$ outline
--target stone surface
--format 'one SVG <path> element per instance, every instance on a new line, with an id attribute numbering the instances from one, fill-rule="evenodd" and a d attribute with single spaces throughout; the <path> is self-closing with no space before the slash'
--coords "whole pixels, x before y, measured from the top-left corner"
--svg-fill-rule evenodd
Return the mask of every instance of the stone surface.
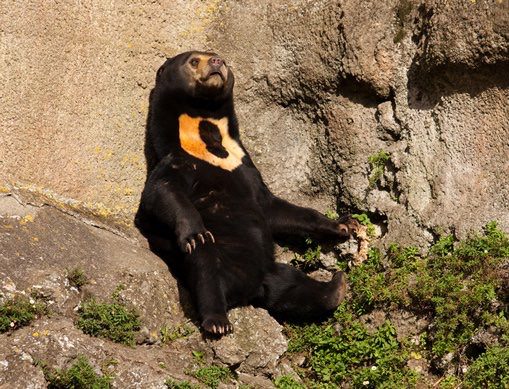
<path id="1" fill-rule="evenodd" d="M 287 341 L 285 337 L 282 333 L 282 326 L 277 323 L 274 319 L 267 315 L 266 311 L 258 308 L 247 307 L 242 309 L 235 309 L 230 312 L 229 317 L 235 329 L 234 335 L 225 336 L 219 340 L 212 343 L 211 346 L 214 351 L 216 357 L 222 362 L 230 366 L 238 365 L 238 371 L 247 373 L 258 374 L 268 374 L 272 372 L 276 366 L 280 356 L 287 350 Z"/>
<path id="2" fill-rule="evenodd" d="M 143 138 L 149 93 L 156 69 L 166 57 L 191 48 L 212 49 L 222 54 L 235 71 L 237 104 L 243 139 L 271 189 L 286 198 L 324 210 L 338 205 L 341 210 L 368 212 L 383 229 L 382 243 L 395 242 L 427 245 L 439 231 L 451 231 L 461 236 L 495 218 L 505 229 L 509 228 L 508 159 L 509 13 L 507 2 L 496 0 L 461 1 L 411 0 L 368 2 L 357 0 L 279 0 L 268 3 L 253 1 L 155 1 L 144 5 L 132 0 L 118 5 L 91 2 L 59 3 L 31 2 L 0 8 L 0 75 L 3 87 L 0 94 L 4 109 L 0 114 L 0 182 L 30 187 L 33 192 L 42 192 L 63 209 L 100 218 L 104 223 L 129 230 L 144 180 Z M 392 154 L 384 175 L 376 185 L 370 184 L 368 157 L 382 149 Z"/>
<path id="3" fill-rule="evenodd" d="M 0 388 L 45 388 L 45 380 L 37 361 L 42 361 L 52 368 L 68 368 L 77 356 L 85 355 L 97 370 L 106 368 L 113 377 L 114 387 L 164 388 L 164 381 L 170 377 L 177 380 L 194 380 L 190 374 L 205 364 L 221 364 L 243 373 L 243 381 L 264 382 L 266 387 L 281 355 L 286 351 L 287 341 L 279 324 L 264 310 L 251 307 L 239 308 L 229 313 L 236 332 L 221 339 L 209 339 L 198 330 L 196 318 L 188 295 L 172 276 L 165 263 L 137 242 L 89 225 L 50 206 L 26 206 L 13 196 L 3 195 L 0 200 L 0 302 L 19 295 L 30 296 L 34 293 L 44 298 L 50 313 L 38 318 L 28 326 L 0 335 Z M 139 314 L 143 329 L 137 337 L 137 347 L 122 346 L 105 339 L 85 335 L 73 324 L 77 318 L 77 307 L 89 297 L 109 301 L 115 291 L 123 303 L 135 309 Z M 162 343 L 161 332 L 163 328 L 178 328 L 183 326 L 191 330 L 191 335 L 166 343 Z M 70 286 L 67 278 L 68 270 L 81 268 L 89 281 L 80 290 Z M 199 364 L 193 356 L 193 351 L 203 351 L 203 364 Z"/>

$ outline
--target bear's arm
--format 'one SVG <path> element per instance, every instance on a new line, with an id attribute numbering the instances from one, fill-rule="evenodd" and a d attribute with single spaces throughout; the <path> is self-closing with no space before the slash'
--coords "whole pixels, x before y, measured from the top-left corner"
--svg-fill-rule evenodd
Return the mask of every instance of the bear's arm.
<path id="1" fill-rule="evenodd" d="M 168 226 L 175 231 L 175 235 L 180 248 L 184 251 L 191 252 L 195 247 L 199 239 L 202 243 L 207 236 L 213 241 L 212 234 L 205 229 L 201 216 L 189 198 L 189 190 L 190 185 L 179 168 L 175 168 L 165 157 L 156 167 L 147 181 L 141 197 L 141 206 L 144 211 L 161 222 Z"/>
<path id="2" fill-rule="evenodd" d="M 293 236 L 294 235 L 305 237 L 310 237 L 317 240 L 348 239 L 353 232 L 348 223 L 343 224 L 342 222 L 329 219 L 315 210 L 308 208 L 295 205 L 272 195 L 269 205 L 270 224 L 273 235 Z"/>

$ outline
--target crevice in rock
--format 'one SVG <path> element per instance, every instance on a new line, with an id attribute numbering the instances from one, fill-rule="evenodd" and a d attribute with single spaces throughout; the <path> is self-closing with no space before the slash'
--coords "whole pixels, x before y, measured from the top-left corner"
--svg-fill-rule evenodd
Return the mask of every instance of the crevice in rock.
<path id="1" fill-rule="evenodd" d="M 474 97 L 488 89 L 493 88 L 509 88 L 509 61 L 492 64 L 479 65 L 476 69 L 464 64 L 452 64 L 442 65 L 431 68 L 426 68 L 421 65 L 418 58 L 415 57 L 407 73 L 408 79 L 407 85 L 408 93 L 408 106 L 412 109 L 427 110 L 435 108 L 444 97 L 459 93 L 468 93 L 470 97 Z"/>
<path id="2" fill-rule="evenodd" d="M 367 108 L 374 108 L 384 101 L 386 101 L 386 98 L 379 96 L 377 92 L 370 83 L 359 79 L 351 75 L 347 75 L 339 78 L 335 92 L 337 96 L 342 96 L 357 104 L 359 104 Z"/>

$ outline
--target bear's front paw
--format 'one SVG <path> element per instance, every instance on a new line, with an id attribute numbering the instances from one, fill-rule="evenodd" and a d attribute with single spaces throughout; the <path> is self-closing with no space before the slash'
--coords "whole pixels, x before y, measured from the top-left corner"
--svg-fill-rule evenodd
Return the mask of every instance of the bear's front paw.
<path id="1" fill-rule="evenodd" d="M 225 315 L 215 314 L 205 316 L 203 321 L 201 325 L 205 331 L 214 335 L 225 335 L 233 332 L 233 326 Z"/>
<path id="2" fill-rule="evenodd" d="M 197 246 L 197 242 L 201 242 L 204 245 L 206 241 L 210 241 L 211 243 L 215 243 L 215 239 L 212 233 L 206 229 L 201 232 L 192 234 L 183 239 L 179 243 L 180 247 L 185 253 L 191 254 L 195 250 Z"/>
<path id="3" fill-rule="evenodd" d="M 208 241 L 215 244 L 215 239 L 212 233 L 206 229 L 201 221 L 199 222 L 191 223 L 188 221 L 184 221 L 186 222 L 179 223 L 176 230 L 178 242 L 180 249 L 184 252 L 191 254 L 196 248 L 198 243 L 204 244 Z"/>

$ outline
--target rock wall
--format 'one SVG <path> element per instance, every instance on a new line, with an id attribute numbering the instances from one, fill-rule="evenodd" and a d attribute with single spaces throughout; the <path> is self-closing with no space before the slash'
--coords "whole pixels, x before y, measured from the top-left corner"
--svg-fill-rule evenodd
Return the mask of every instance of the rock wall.
<path id="1" fill-rule="evenodd" d="M 144 180 L 143 140 L 149 93 L 156 70 L 166 57 L 191 48 L 213 50 L 223 55 L 236 73 L 237 108 L 245 142 L 270 187 L 278 194 L 301 203 L 366 212 L 382 226 L 384 244 L 394 241 L 424 245 L 445 230 L 460 236 L 494 218 L 509 230 L 509 6 L 507 1 L 392 0 L 387 2 L 280 0 L 268 3 L 247 1 L 59 2 L 30 1 L 19 4 L 3 0 L 0 9 L 0 75 L 1 79 L 0 179 L 4 184 L 30 187 L 36 191 L 43 191 L 112 221 L 130 224 Z M 390 157 L 377 178 L 368 160 L 382 150 Z"/>

